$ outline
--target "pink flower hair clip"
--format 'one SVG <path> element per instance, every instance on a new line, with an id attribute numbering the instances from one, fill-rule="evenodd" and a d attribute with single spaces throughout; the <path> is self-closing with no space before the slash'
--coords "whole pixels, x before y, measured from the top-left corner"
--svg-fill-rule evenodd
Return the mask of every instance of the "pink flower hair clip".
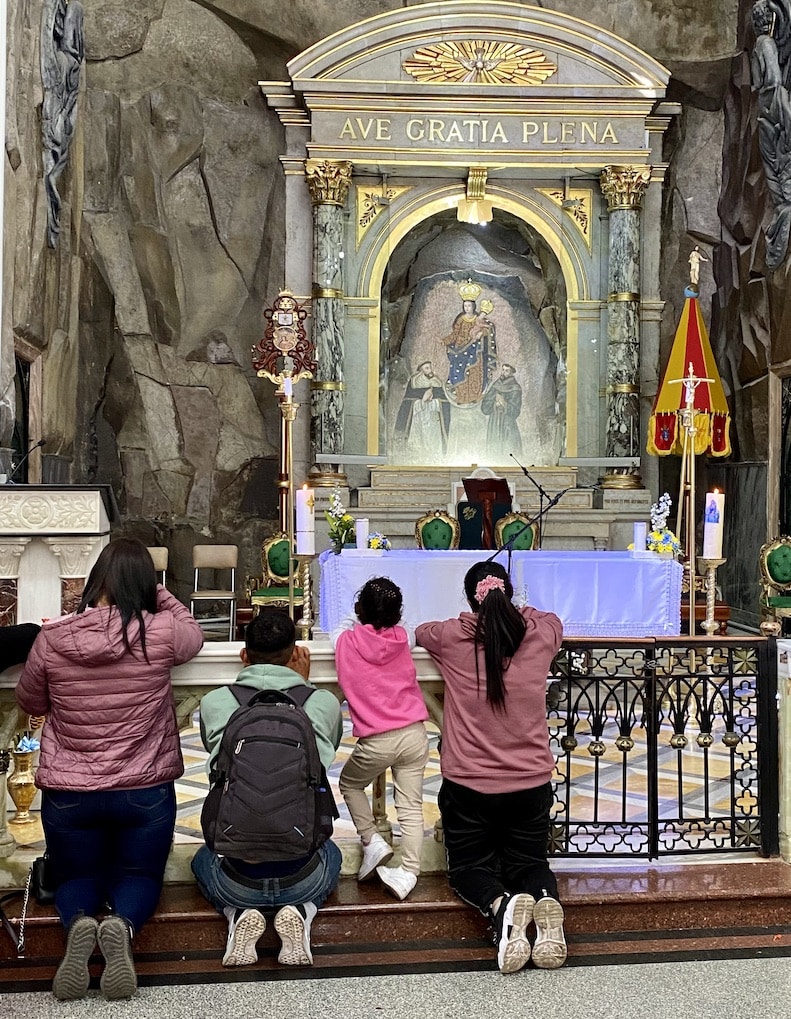
<path id="1" fill-rule="evenodd" d="M 505 584 L 502 578 L 490 575 L 480 580 L 476 586 L 475 593 L 476 601 L 480 604 L 489 592 L 496 589 L 505 592 Z"/>

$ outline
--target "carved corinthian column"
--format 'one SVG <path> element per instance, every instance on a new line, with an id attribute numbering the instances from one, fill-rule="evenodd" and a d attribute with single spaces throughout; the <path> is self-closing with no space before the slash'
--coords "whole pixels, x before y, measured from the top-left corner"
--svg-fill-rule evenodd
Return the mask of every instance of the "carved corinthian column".
<path id="1" fill-rule="evenodd" d="M 352 162 L 308 159 L 305 164 L 306 180 L 313 208 L 313 244 L 312 335 L 318 367 L 315 378 L 311 383 L 311 443 L 313 456 L 342 453 L 344 444 L 343 393 L 343 342 L 345 311 L 343 287 L 343 209 L 348 195 L 352 172 Z M 332 486 L 345 483 L 345 477 L 339 473 L 340 458 L 335 462 L 327 462 L 323 455 L 317 462 L 319 469 L 311 474 L 313 486 Z"/>
<path id="2" fill-rule="evenodd" d="M 639 414 L 640 320 L 641 283 L 640 278 L 640 212 L 642 200 L 651 177 L 651 166 L 611 166 L 603 168 L 600 180 L 602 192 L 608 204 L 609 218 L 607 391 L 606 457 L 640 456 Z M 643 488 L 640 476 L 628 470 L 607 470 L 603 483 L 606 488 Z"/>

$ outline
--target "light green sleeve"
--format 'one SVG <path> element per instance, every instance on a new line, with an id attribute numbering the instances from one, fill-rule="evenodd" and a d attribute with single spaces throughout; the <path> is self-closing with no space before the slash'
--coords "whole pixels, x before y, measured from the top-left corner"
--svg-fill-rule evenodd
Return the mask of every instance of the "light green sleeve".
<path id="1" fill-rule="evenodd" d="M 332 764 L 343 733 L 342 717 L 340 705 L 336 697 L 330 691 L 318 689 L 308 699 L 305 704 L 305 710 L 314 728 L 320 758 L 325 768 L 329 769 Z"/>

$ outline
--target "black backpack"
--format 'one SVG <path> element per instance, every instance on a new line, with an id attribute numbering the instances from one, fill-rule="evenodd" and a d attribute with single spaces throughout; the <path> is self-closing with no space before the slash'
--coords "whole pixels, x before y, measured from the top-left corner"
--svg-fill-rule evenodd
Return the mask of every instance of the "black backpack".
<path id="1" fill-rule="evenodd" d="M 293 860 L 311 854 L 331 836 L 337 811 L 324 766 L 320 760 L 314 729 L 303 707 L 314 688 L 300 684 L 285 691 L 258 690 L 238 683 L 228 687 L 240 704 L 226 724 L 212 775 L 212 784 L 200 815 L 206 845 L 218 854 L 255 863 Z"/>

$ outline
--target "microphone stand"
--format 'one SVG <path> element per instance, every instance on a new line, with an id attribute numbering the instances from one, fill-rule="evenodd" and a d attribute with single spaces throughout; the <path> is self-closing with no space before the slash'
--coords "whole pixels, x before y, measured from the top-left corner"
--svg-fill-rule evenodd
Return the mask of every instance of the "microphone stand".
<path id="1" fill-rule="evenodd" d="M 13 479 L 20 469 L 27 461 L 35 449 L 45 446 L 46 440 L 42 439 L 32 445 L 13 468 L 6 480 L 6 484 L 14 484 Z"/>
<path id="2" fill-rule="evenodd" d="M 545 493 L 544 494 L 549 501 L 537 514 L 528 521 L 517 531 L 498 549 L 485 561 L 493 561 L 501 552 L 506 551 L 508 556 L 508 571 L 510 576 L 511 557 L 514 545 L 519 538 L 531 527 L 542 520 L 567 492 L 577 490 L 577 486 L 571 486 L 557 492 L 554 496 L 550 497 Z M 539 529 L 539 550 L 541 547 L 542 530 Z"/>
<path id="3" fill-rule="evenodd" d="M 511 458 L 515 461 L 522 471 L 525 476 L 535 487 L 539 493 L 539 512 L 535 520 L 540 520 L 544 515 L 557 501 L 560 495 L 564 494 L 567 489 L 562 492 L 552 501 L 551 500 L 545 511 L 545 500 L 550 500 L 550 497 L 546 491 L 541 485 L 516 458 L 513 453 L 510 453 Z M 539 535 L 539 549 L 542 549 L 543 534 L 540 530 Z"/>

